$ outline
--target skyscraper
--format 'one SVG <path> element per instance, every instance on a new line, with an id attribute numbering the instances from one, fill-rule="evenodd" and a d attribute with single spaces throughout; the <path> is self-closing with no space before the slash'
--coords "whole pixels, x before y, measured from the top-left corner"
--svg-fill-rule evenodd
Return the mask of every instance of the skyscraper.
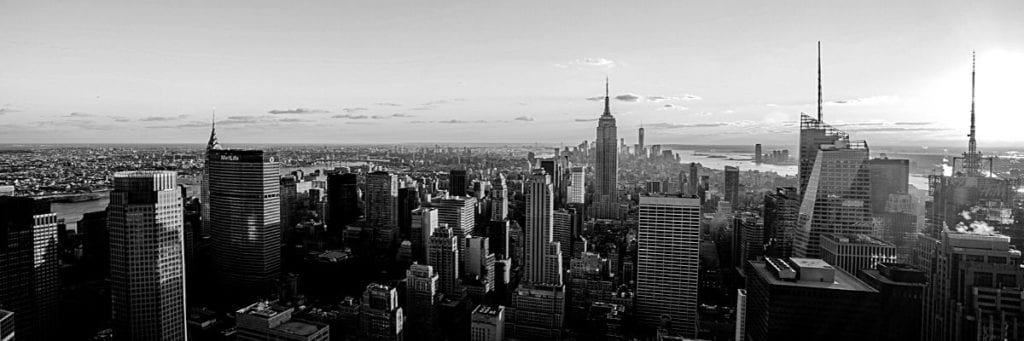
<path id="1" fill-rule="evenodd" d="M 426 263 L 428 249 L 430 242 L 430 238 L 439 225 L 438 218 L 437 209 L 428 207 L 421 207 L 412 211 L 410 239 L 412 250 L 413 261 Z"/>
<path id="2" fill-rule="evenodd" d="M 370 283 L 364 292 L 360 315 L 360 330 L 362 334 L 362 340 L 386 341 L 403 341 L 405 316 L 402 309 L 398 304 L 398 296 L 396 288 L 376 283 Z"/>
<path id="3" fill-rule="evenodd" d="M 570 171 L 570 184 L 568 188 L 568 193 L 567 204 L 584 204 L 585 202 L 586 187 L 585 183 L 586 175 L 585 167 L 573 167 Z"/>
<path id="4" fill-rule="evenodd" d="M 552 185 L 549 176 L 542 170 L 537 169 L 528 180 L 526 192 L 526 223 L 525 232 L 524 277 L 524 281 L 532 283 L 554 283 L 549 281 L 554 275 L 560 279 L 556 282 L 561 283 L 561 273 L 553 274 L 546 273 L 546 269 L 550 267 L 546 262 L 549 250 L 548 245 L 554 242 L 554 217 Z"/>
<path id="5" fill-rule="evenodd" d="M 449 194 L 455 196 L 466 196 L 467 180 L 467 172 L 463 169 L 458 170 L 451 170 L 449 173 Z"/>
<path id="6" fill-rule="evenodd" d="M 496 306 L 478 305 L 473 311 L 471 317 L 471 326 L 470 341 L 504 341 L 505 306 Z"/>
<path id="7" fill-rule="evenodd" d="M 615 204 L 617 200 L 617 174 L 618 166 L 617 162 L 618 152 L 616 120 L 611 113 L 607 79 L 606 81 L 605 109 L 598 121 L 595 144 L 596 144 L 595 171 L 595 183 L 594 202 L 596 203 L 595 216 L 599 218 L 611 218 L 615 216 Z"/>
<path id="8" fill-rule="evenodd" d="M 110 236 L 111 269 L 110 282 L 112 316 L 116 337 L 126 340 L 186 340 L 184 231 L 181 195 L 177 190 L 175 171 L 130 171 L 114 173 L 114 185 L 108 210 L 108 224 Z"/>
<path id="9" fill-rule="evenodd" d="M 971 97 L 971 116 L 968 146 L 968 150 L 963 155 L 963 172 L 968 176 L 977 176 L 981 175 L 981 154 L 977 149 L 976 138 L 975 115 L 975 67 L 974 54 L 972 50 Z"/>
<path id="10" fill-rule="evenodd" d="M 437 273 L 439 278 L 439 290 L 447 296 L 458 297 L 462 296 L 458 286 L 460 253 L 457 237 L 447 225 L 442 223 L 430 238 L 429 251 L 427 262 Z"/>
<path id="11" fill-rule="evenodd" d="M 466 239 L 466 254 L 464 258 L 464 275 L 470 278 L 469 282 L 478 287 L 479 294 L 485 294 L 494 290 L 495 286 L 495 267 L 496 257 L 494 253 L 490 252 L 489 245 L 489 238 L 485 237 L 471 236 Z"/>
<path id="12" fill-rule="evenodd" d="M 698 324 L 697 301 L 701 206 L 699 200 L 694 198 L 640 196 L 639 217 L 636 311 L 637 322 L 642 326 L 648 328 L 665 328 L 674 334 L 686 337 L 696 337 Z"/>
<path id="13" fill-rule="evenodd" d="M 0 308 L 15 313 L 7 319 L 13 319 L 17 340 L 54 340 L 54 326 L 58 326 L 59 300 L 60 291 L 57 231 L 58 219 L 56 213 L 51 213 L 49 203 L 32 199 L 33 198 L 0 196 Z M 8 323 L 3 329 L 11 328 Z"/>
<path id="14" fill-rule="evenodd" d="M 446 196 L 432 199 L 429 206 L 437 209 L 439 223 L 446 224 L 452 229 L 453 233 L 461 239 L 465 238 L 466 235 L 470 235 L 474 233 L 475 221 L 475 208 L 477 200 L 475 197 L 468 197 Z"/>
<path id="15" fill-rule="evenodd" d="M 396 175 L 386 172 L 378 171 L 368 174 L 366 182 L 365 207 L 367 211 L 366 220 L 369 227 L 375 231 L 375 246 L 386 250 L 396 244 L 398 221 L 398 184 Z"/>
<path id="16" fill-rule="evenodd" d="M 279 165 L 274 157 L 267 155 L 262 150 L 235 150 L 222 149 L 209 151 L 207 165 L 209 177 L 212 257 L 219 287 L 227 304 L 236 306 L 253 299 L 270 288 L 279 275 L 281 263 L 281 238 L 279 191 Z"/>
<path id="17" fill-rule="evenodd" d="M 435 328 L 437 311 L 435 305 L 438 301 L 438 287 L 439 277 L 430 265 L 412 264 L 406 272 L 406 299 L 407 329 L 409 336 L 418 335 L 420 340 L 433 340 L 432 336 L 436 334 Z"/>
<path id="18" fill-rule="evenodd" d="M 210 233 L 211 220 L 210 215 L 210 201 L 209 168 L 207 164 L 204 168 L 202 176 L 201 193 L 201 206 L 202 225 L 201 234 L 206 235 Z M 215 112 L 211 122 L 211 134 L 206 149 L 206 160 L 210 160 L 210 152 L 213 150 L 219 150 L 221 147 L 215 133 Z"/>
<path id="19" fill-rule="evenodd" d="M 689 190 L 685 193 L 687 196 L 691 196 L 698 195 L 700 182 L 699 181 L 699 174 L 700 166 L 696 163 L 691 162 L 689 166 L 689 176 L 688 180 Z"/>
<path id="20" fill-rule="evenodd" d="M 817 98 L 818 102 L 816 118 L 801 113 L 800 122 L 799 170 L 799 194 L 802 199 L 807 190 L 808 182 L 811 175 L 820 146 L 826 144 L 834 144 L 837 140 L 848 138 L 846 133 L 824 123 L 823 120 L 823 104 L 821 76 L 821 45 L 819 40 L 818 45 L 818 89 Z"/>
<path id="21" fill-rule="evenodd" d="M 724 199 L 732 204 L 735 208 L 738 204 L 739 186 L 740 188 L 739 179 L 739 168 L 732 166 L 725 166 L 724 173 Z"/>
<path id="22" fill-rule="evenodd" d="M 645 155 L 645 130 L 641 123 L 641 127 L 639 128 L 638 135 L 638 146 L 636 151 L 636 155 L 641 156 Z"/>
<path id="23" fill-rule="evenodd" d="M 0 309 L 0 341 L 14 341 L 14 338 L 16 330 L 14 317 L 14 313 L 10 311 Z"/>
<path id="24" fill-rule="evenodd" d="M 291 341 L 327 341 L 330 337 L 329 325 L 311 321 L 300 320 L 293 317 L 294 308 L 281 306 L 273 302 L 260 301 L 235 311 L 236 340 L 243 341 L 259 341 L 268 340 Z"/>
<path id="25" fill-rule="evenodd" d="M 507 218 L 509 209 L 508 190 L 507 188 L 505 175 L 499 173 L 496 179 L 492 181 L 491 193 L 490 195 L 493 203 L 491 221 L 495 221 L 498 222 L 503 221 Z"/>
<path id="26" fill-rule="evenodd" d="M 758 144 L 755 144 L 754 157 L 755 163 L 757 164 L 761 164 L 763 160 L 763 155 L 762 146 L 759 142 Z"/>
<path id="27" fill-rule="evenodd" d="M 841 139 L 834 144 L 821 145 L 812 173 L 802 200 L 794 242 L 794 255 L 800 257 L 819 258 L 819 243 L 821 233 L 871 234 L 872 222 L 870 211 L 870 174 L 867 163 L 869 151 L 866 142 Z"/>
<path id="28" fill-rule="evenodd" d="M 327 192 L 328 206 L 327 225 L 332 230 L 343 230 L 345 226 L 357 220 L 361 214 L 359 207 L 358 178 L 356 174 L 350 173 L 330 173 L 327 178 Z"/>
<path id="29" fill-rule="evenodd" d="M 868 165 L 870 173 L 871 193 L 871 212 L 875 215 L 881 214 L 886 212 L 886 204 L 889 200 L 889 196 L 893 194 L 907 194 L 909 181 L 909 160 L 903 159 L 876 158 L 869 161 Z"/>
<path id="30" fill-rule="evenodd" d="M 797 189 L 793 187 L 780 187 L 773 193 L 766 193 L 764 197 L 763 215 L 764 223 L 764 242 L 766 246 L 766 256 L 781 258 L 788 258 L 792 256 L 793 244 L 797 228 L 800 205 Z"/>

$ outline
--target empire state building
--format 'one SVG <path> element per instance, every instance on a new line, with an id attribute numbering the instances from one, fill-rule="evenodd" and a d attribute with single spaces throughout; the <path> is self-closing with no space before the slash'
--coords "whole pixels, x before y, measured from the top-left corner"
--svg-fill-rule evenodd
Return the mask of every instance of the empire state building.
<path id="1" fill-rule="evenodd" d="M 606 91 L 604 112 L 599 118 L 596 130 L 596 153 L 594 171 L 596 184 L 594 198 L 593 215 L 597 218 L 607 219 L 616 217 L 617 187 L 617 169 L 618 143 L 616 122 L 610 111 L 610 107 L 608 91 L 608 83 L 606 78 Z"/>

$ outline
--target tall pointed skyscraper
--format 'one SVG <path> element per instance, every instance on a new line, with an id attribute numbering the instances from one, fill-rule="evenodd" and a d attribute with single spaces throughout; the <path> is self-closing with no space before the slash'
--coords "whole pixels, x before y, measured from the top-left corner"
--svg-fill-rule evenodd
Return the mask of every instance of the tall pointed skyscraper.
<path id="1" fill-rule="evenodd" d="M 208 168 L 204 168 L 202 175 L 201 194 L 201 203 L 202 231 L 200 231 L 201 236 L 209 234 L 210 220 L 209 183 L 209 177 Z M 211 150 L 217 150 L 222 149 L 216 136 L 215 127 L 215 110 L 213 111 L 211 121 L 211 134 L 206 148 L 207 160 L 209 159 L 209 154 Z"/>
<path id="2" fill-rule="evenodd" d="M 822 96 L 821 84 L 820 41 L 818 44 L 818 99 L 817 118 L 805 114 L 801 114 L 800 121 L 800 138 L 798 174 L 799 176 L 799 193 L 801 198 L 807 189 L 807 183 L 810 177 L 820 145 L 833 144 L 839 139 L 848 138 L 847 134 L 826 124 L 823 122 L 822 105 L 823 101 Z"/>
<path id="3" fill-rule="evenodd" d="M 617 186 L 617 166 L 618 146 L 616 121 L 610 111 L 610 101 L 607 78 L 606 87 L 605 106 L 603 114 L 600 116 L 596 130 L 596 152 L 594 170 L 595 168 L 594 216 L 598 218 L 612 218 L 616 216 Z"/>

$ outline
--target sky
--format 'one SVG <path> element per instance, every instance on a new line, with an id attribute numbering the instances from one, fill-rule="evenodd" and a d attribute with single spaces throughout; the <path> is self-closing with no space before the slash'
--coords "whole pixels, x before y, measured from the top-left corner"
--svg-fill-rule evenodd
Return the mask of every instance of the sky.
<path id="1" fill-rule="evenodd" d="M 575 144 L 594 138 L 607 76 L 620 135 L 635 144 L 637 128 L 644 125 L 648 144 L 741 144 L 796 145 L 798 115 L 816 113 L 816 43 L 822 41 L 824 120 L 873 145 L 922 145 L 965 146 L 969 122 L 971 53 L 977 51 L 977 125 L 979 146 L 1021 146 L 1024 109 L 1019 99 L 1024 89 L 1024 1 L 584 1 L 46 1 L 0 1 L 0 143 L 206 143 L 214 111 L 222 143 L 345 143 L 470 142 Z"/>

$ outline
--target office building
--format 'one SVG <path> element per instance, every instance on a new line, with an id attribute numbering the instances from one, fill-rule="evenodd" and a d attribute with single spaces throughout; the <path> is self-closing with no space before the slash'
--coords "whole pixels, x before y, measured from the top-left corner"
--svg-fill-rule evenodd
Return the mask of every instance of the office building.
<path id="1" fill-rule="evenodd" d="M 611 114 L 607 80 L 604 112 L 599 119 L 596 131 L 595 169 L 595 185 L 594 197 L 596 218 L 615 218 L 617 214 L 615 204 L 617 200 L 617 190 L 618 152 L 616 120 Z"/>
<path id="2" fill-rule="evenodd" d="M 208 151 L 207 169 L 209 176 L 212 258 L 220 294 L 229 306 L 248 302 L 271 289 L 280 272 L 281 263 L 279 165 L 275 158 L 259 150 L 237 150 L 222 149 Z"/>
<path id="3" fill-rule="evenodd" d="M 552 213 L 553 222 L 552 225 L 552 240 L 559 243 L 562 256 L 562 267 L 564 268 L 568 266 L 572 253 L 573 237 L 576 233 L 575 226 L 581 218 L 577 217 L 575 209 L 559 209 Z"/>
<path id="4" fill-rule="evenodd" d="M 739 202 L 739 190 L 740 186 L 739 177 L 739 168 L 731 166 L 725 166 L 724 171 L 724 200 L 729 201 L 735 208 Z"/>
<path id="5" fill-rule="evenodd" d="M 437 209 L 438 215 L 438 222 L 442 224 L 446 224 L 461 241 L 468 235 L 474 234 L 475 220 L 475 209 L 477 201 L 476 197 L 443 196 L 432 199 L 429 206 Z"/>
<path id="6" fill-rule="evenodd" d="M 466 170 L 451 170 L 449 173 L 449 194 L 453 196 L 467 196 L 466 188 L 467 190 L 467 174 Z"/>
<path id="7" fill-rule="evenodd" d="M 747 294 L 746 289 L 737 289 L 737 299 L 735 321 L 735 341 L 745 341 L 746 315 Z M 760 147 L 759 143 L 757 147 Z"/>
<path id="8" fill-rule="evenodd" d="M 362 340 L 385 341 L 403 341 L 405 316 L 401 307 L 399 307 L 397 290 L 393 287 L 377 283 L 370 283 L 364 292 L 360 314 L 360 331 Z"/>
<path id="9" fill-rule="evenodd" d="M 881 214 L 886 212 L 885 208 L 890 195 L 908 194 L 909 176 L 909 160 L 901 159 L 876 158 L 868 161 L 868 168 L 870 173 L 871 195 L 871 210 L 872 214 Z"/>
<path id="10" fill-rule="evenodd" d="M 427 258 L 427 254 L 430 238 L 439 225 L 437 209 L 429 207 L 419 207 L 411 212 L 410 231 L 409 239 L 411 243 L 413 261 L 420 262 L 426 263 Z"/>
<path id="11" fill-rule="evenodd" d="M 398 229 L 398 183 L 396 175 L 378 170 L 367 175 L 366 182 L 366 192 L 364 197 L 366 212 L 367 225 L 375 231 L 374 244 L 380 249 L 387 250 L 397 245 Z"/>
<path id="12" fill-rule="evenodd" d="M 56 213 L 51 213 L 49 203 L 25 197 L 12 197 L 2 196 L 0 200 L 0 308 L 14 313 L 16 315 L 7 317 L 6 329 L 10 329 L 11 318 L 14 324 L 14 334 L 17 340 L 55 340 L 55 326 L 59 325 L 59 310 L 60 288 L 58 254 L 58 219 Z"/>
<path id="13" fill-rule="evenodd" d="M 645 188 L 647 193 L 650 194 L 659 194 L 663 192 L 663 182 L 659 181 L 653 181 L 649 180 L 645 182 Z"/>
<path id="14" fill-rule="evenodd" d="M 532 175 L 527 182 L 526 194 L 526 204 L 525 249 L 523 266 L 524 270 L 523 281 L 530 283 L 544 283 L 561 285 L 561 255 L 560 246 L 554 239 L 554 202 L 552 184 L 549 177 L 545 171 L 539 169 L 534 171 Z M 555 244 L 555 251 L 559 254 L 557 260 L 550 259 L 551 244 Z M 555 260 L 555 264 L 547 263 Z M 546 271 L 553 268 L 555 271 Z"/>
<path id="15" fill-rule="evenodd" d="M 756 164 L 761 164 L 763 161 L 763 156 L 762 145 L 760 144 L 755 144 L 754 155 L 754 160 Z"/>
<path id="16" fill-rule="evenodd" d="M 584 167 L 574 167 L 570 169 L 570 182 L 568 190 L 567 204 L 585 204 L 586 186 L 585 182 L 586 176 L 586 172 Z"/>
<path id="17" fill-rule="evenodd" d="M 400 187 L 398 191 L 398 225 L 400 240 L 405 240 L 410 238 L 412 221 L 412 211 L 420 207 L 418 190 L 413 183 L 400 183 Z"/>
<path id="18" fill-rule="evenodd" d="M 512 306 L 506 310 L 509 320 L 508 329 L 510 337 L 526 340 L 560 340 L 565 317 L 566 297 L 565 286 L 561 285 L 555 286 L 526 284 L 518 287 L 512 295 Z"/>
<path id="19" fill-rule="evenodd" d="M 466 239 L 466 254 L 464 258 L 464 276 L 472 277 L 469 281 L 480 287 L 479 290 L 481 294 L 485 294 L 494 290 L 495 282 L 495 267 L 496 257 L 494 253 L 490 252 L 489 245 L 490 245 L 489 238 L 483 237 L 472 236 Z"/>
<path id="20" fill-rule="evenodd" d="M 431 266 L 413 263 L 406 272 L 406 307 L 405 311 L 407 315 L 406 330 L 408 335 L 419 335 L 417 339 L 428 340 L 433 340 L 433 335 L 436 335 L 436 318 L 437 312 L 436 305 L 439 299 L 438 293 L 439 277 Z"/>
<path id="21" fill-rule="evenodd" d="M 639 210 L 637 279 L 636 294 L 636 318 L 639 325 L 652 331 L 658 328 L 665 328 L 673 334 L 696 338 L 698 325 L 697 302 L 700 232 L 700 220 L 701 210 L 699 200 L 694 198 L 641 196 Z"/>
<path id="22" fill-rule="evenodd" d="M 10 311 L 0 309 L 0 341 L 14 341 L 15 334 L 16 330 L 14 313 Z"/>
<path id="23" fill-rule="evenodd" d="M 700 166 L 696 163 L 691 162 L 689 166 L 688 189 L 684 194 L 688 196 L 693 196 L 698 195 L 699 189 L 699 172 Z"/>
<path id="24" fill-rule="evenodd" d="M 834 268 L 820 259 L 794 258 L 789 259 L 767 258 L 763 261 L 749 261 L 747 268 L 745 327 L 746 339 L 751 341 L 800 339 L 805 340 L 876 340 L 881 332 L 876 326 L 879 309 L 878 294 L 876 290 L 845 272 Z"/>
<path id="25" fill-rule="evenodd" d="M 176 184 L 176 171 L 130 171 L 114 173 L 114 188 L 110 195 L 108 210 L 108 221 L 111 260 L 110 279 L 112 318 L 116 337 L 126 340 L 186 340 L 184 231 L 181 195 Z"/>
<path id="26" fill-rule="evenodd" d="M 211 227 L 210 206 L 210 200 L 209 167 L 208 163 L 203 169 L 200 198 L 202 206 L 201 208 L 202 224 L 200 232 L 203 236 L 208 235 Z M 211 122 L 211 132 L 206 149 L 206 161 L 210 160 L 210 152 L 213 150 L 217 150 L 221 149 L 218 138 L 216 137 L 215 128 L 215 120 Z"/>
<path id="27" fill-rule="evenodd" d="M 351 173 L 330 173 L 327 178 L 327 201 L 328 205 L 327 224 L 331 230 L 337 230 L 342 229 L 347 225 L 357 221 L 362 214 L 359 207 L 358 175 Z"/>
<path id="28" fill-rule="evenodd" d="M 922 340 L 998 340 L 1019 339 L 1024 333 L 1024 289 L 1024 271 L 1021 267 L 1021 252 L 1010 245 L 1011 238 L 999 234 L 969 233 L 945 231 L 936 248 L 928 255 L 931 266 L 929 276 L 932 280 L 928 284 L 923 301 L 923 322 Z"/>
<path id="29" fill-rule="evenodd" d="M 459 266 L 460 254 L 458 238 L 449 227 L 442 223 L 434 232 L 429 241 L 429 247 L 427 260 L 427 264 L 432 267 L 437 272 L 439 279 L 439 291 L 449 296 L 460 297 L 461 293 L 458 283 L 460 276 Z"/>
<path id="30" fill-rule="evenodd" d="M 886 332 L 879 334 L 880 340 L 892 341 L 905 340 L 921 340 L 921 332 L 922 300 L 927 281 L 927 273 L 923 270 L 905 264 L 895 263 L 882 263 L 877 265 L 875 269 L 862 269 L 858 274 L 858 278 L 878 291 L 881 304 L 878 329 Z"/>
<path id="31" fill-rule="evenodd" d="M 800 202 L 796 187 L 781 187 L 772 192 L 764 194 L 763 218 L 764 224 L 764 242 L 766 246 L 765 252 L 768 257 L 787 258 L 792 256 L 792 250 L 796 232 L 800 207 Z"/>
<path id="32" fill-rule="evenodd" d="M 794 255 L 801 257 L 819 258 L 819 249 L 820 235 L 828 233 L 867 234 L 872 233 L 872 220 L 870 210 L 870 173 L 867 164 L 869 151 L 866 142 L 841 139 L 834 144 L 823 144 L 820 149 L 801 204 L 794 244 Z"/>
<path id="33" fill-rule="evenodd" d="M 802 200 L 806 194 L 809 179 L 815 166 L 819 151 L 822 145 L 834 144 L 839 140 L 847 140 L 849 135 L 823 122 L 823 102 L 821 76 L 821 58 L 820 41 L 818 47 L 818 97 L 817 116 L 813 117 L 805 114 L 801 114 L 800 121 L 800 138 L 798 171 L 799 181 L 799 194 Z"/>
<path id="34" fill-rule="evenodd" d="M 490 196 L 492 199 L 493 205 L 491 213 L 491 221 L 499 222 L 504 221 L 508 216 L 509 208 L 508 190 L 505 175 L 500 173 L 499 173 L 496 179 L 493 180 L 491 184 Z"/>
<path id="35" fill-rule="evenodd" d="M 293 317 L 294 308 L 290 308 L 278 305 L 274 302 L 261 301 L 250 305 L 235 312 L 236 333 L 235 338 L 240 341 L 326 341 L 330 339 L 330 327 L 323 323 L 298 319 Z"/>
<path id="36" fill-rule="evenodd" d="M 471 317 L 471 326 L 470 341 L 501 341 L 505 340 L 504 332 L 505 316 L 505 307 L 500 305 L 496 306 L 478 305 L 473 311 Z"/>
<path id="37" fill-rule="evenodd" d="M 851 274 L 855 274 L 864 269 L 874 269 L 876 264 L 885 263 L 894 263 L 897 259 L 897 250 L 894 245 L 869 235 L 861 234 L 822 234 L 821 239 L 821 259 L 830 264 Z"/>

